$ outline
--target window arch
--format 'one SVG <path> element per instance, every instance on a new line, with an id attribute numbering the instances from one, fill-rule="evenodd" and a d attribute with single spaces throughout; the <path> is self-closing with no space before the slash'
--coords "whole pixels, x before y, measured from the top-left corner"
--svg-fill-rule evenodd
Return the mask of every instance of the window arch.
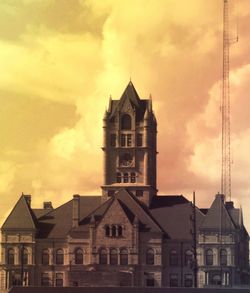
<path id="1" fill-rule="evenodd" d="M 177 266 L 178 264 L 178 255 L 176 250 L 171 250 L 170 255 L 170 265 L 173 266 Z"/>
<path id="2" fill-rule="evenodd" d="M 13 265 L 14 265 L 15 261 L 15 253 L 13 248 L 9 248 L 11 249 L 8 249 L 7 256 L 7 263 Z"/>
<path id="3" fill-rule="evenodd" d="M 154 250 L 152 248 L 148 248 L 150 249 L 147 249 L 146 254 L 146 264 L 149 265 L 154 265 Z"/>
<path id="4" fill-rule="evenodd" d="M 131 175 L 131 183 L 135 183 L 136 181 L 136 176 L 135 172 L 132 172 Z"/>
<path id="5" fill-rule="evenodd" d="M 185 266 L 189 266 L 191 267 L 193 260 L 193 252 L 191 250 L 187 250 L 185 253 Z"/>
<path id="6" fill-rule="evenodd" d="M 116 175 L 116 179 L 117 183 L 121 183 L 122 179 L 121 173 L 119 171 Z"/>
<path id="7" fill-rule="evenodd" d="M 107 264 L 107 253 L 106 249 L 102 248 L 101 250 L 100 248 L 99 255 L 99 263 L 102 264 Z"/>
<path id="8" fill-rule="evenodd" d="M 123 230 L 121 225 L 119 225 L 117 226 L 117 230 L 118 234 L 117 232 L 119 238 L 120 236 L 121 238 Z"/>
<path id="9" fill-rule="evenodd" d="M 212 249 L 207 249 L 205 255 L 205 261 L 206 265 L 213 265 L 213 253 Z"/>
<path id="10" fill-rule="evenodd" d="M 117 265 L 118 263 L 118 254 L 116 249 L 111 249 L 110 252 L 110 265 Z"/>
<path id="11" fill-rule="evenodd" d="M 124 114 L 121 119 L 121 129 L 124 130 L 131 130 L 132 123 L 131 118 L 132 117 L 128 114 Z"/>
<path id="12" fill-rule="evenodd" d="M 120 264 L 123 265 L 128 265 L 128 250 L 126 248 L 122 248 L 120 251 Z"/>
<path id="13" fill-rule="evenodd" d="M 48 249 L 43 249 L 42 254 L 42 264 L 44 265 L 48 265 L 49 263 L 49 253 Z"/>
<path id="14" fill-rule="evenodd" d="M 64 265 L 64 254 L 62 249 L 58 249 L 56 252 L 56 264 L 62 265 L 63 263 Z"/>
<path id="15" fill-rule="evenodd" d="M 22 256 L 21 254 L 22 259 L 22 263 L 25 265 L 29 264 L 28 263 L 28 249 L 27 248 L 23 248 L 22 251 Z"/>
<path id="16" fill-rule="evenodd" d="M 79 248 L 75 250 L 75 264 L 83 264 L 83 250 Z"/>
<path id="17" fill-rule="evenodd" d="M 227 251 L 225 249 L 221 249 L 220 252 L 220 265 L 226 266 L 227 264 Z"/>

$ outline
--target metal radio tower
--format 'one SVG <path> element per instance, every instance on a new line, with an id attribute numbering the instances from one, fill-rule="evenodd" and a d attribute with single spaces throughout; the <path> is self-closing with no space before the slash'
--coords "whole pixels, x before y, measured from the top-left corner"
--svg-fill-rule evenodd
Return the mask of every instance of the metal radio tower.
<path id="1" fill-rule="evenodd" d="M 234 40 L 230 40 L 229 25 L 229 0 L 224 0 L 223 25 L 223 74 L 222 97 L 222 103 L 221 107 L 222 113 L 222 158 L 221 181 L 221 193 L 225 195 L 226 199 L 227 197 L 230 202 L 231 198 L 231 148 L 230 143 L 231 145 L 230 112 L 230 95 L 229 72 L 230 68 L 229 67 L 229 48 L 231 44 L 238 41 L 238 37 Z"/>
<path id="2" fill-rule="evenodd" d="M 221 182 L 221 193 L 223 194 L 231 200 L 231 158 L 230 137 L 231 133 L 230 126 L 230 99 L 229 76 L 229 49 L 230 45 L 229 34 L 229 9 L 228 4 L 229 6 L 228 0 L 224 0 L 223 25 L 223 74 L 222 97 L 222 103 L 221 107 L 222 115 L 222 159 Z"/>

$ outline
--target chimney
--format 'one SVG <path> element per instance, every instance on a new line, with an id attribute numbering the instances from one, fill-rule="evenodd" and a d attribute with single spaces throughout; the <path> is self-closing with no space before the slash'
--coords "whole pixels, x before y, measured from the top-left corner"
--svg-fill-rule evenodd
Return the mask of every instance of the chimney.
<path id="1" fill-rule="evenodd" d="M 73 200 L 72 207 L 73 205 L 72 216 L 72 227 L 77 227 L 79 225 L 80 213 L 80 195 L 76 194 L 74 195 L 73 196 Z"/>
<path id="2" fill-rule="evenodd" d="M 53 209 L 52 202 L 44 202 L 43 205 L 43 209 L 50 210 L 52 210 Z"/>
<path id="3" fill-rule="evenodd" d="M 30 208 L 31 206 L 31 195 L 24 195 L 22 192 L 22 194 L 24 197 L 26 201 Z"/>
<path id="4" fill-rule="evenodd" d="M 227 210 L 233 209 L 234 207 L 234 202 L 232 201 L 228 201 L 227 200 L 226 205 Z"/>

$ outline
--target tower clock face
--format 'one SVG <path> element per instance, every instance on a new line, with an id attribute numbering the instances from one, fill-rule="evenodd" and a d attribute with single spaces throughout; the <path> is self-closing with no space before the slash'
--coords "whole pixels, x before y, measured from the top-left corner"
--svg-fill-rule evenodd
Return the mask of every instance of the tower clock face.
<path id="1" fill-rule="evenodd" d="M 120 156 L 120 166 L 123 167 L 131 167 L 133 164 L 133 158 L 131 154 L 127 153 L 126 153 Z"/>

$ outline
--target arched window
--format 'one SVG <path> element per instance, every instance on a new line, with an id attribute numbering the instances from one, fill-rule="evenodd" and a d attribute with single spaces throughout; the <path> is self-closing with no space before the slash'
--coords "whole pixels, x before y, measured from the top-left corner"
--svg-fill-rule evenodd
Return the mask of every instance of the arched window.
<path id="1" fill-rule="evenodd" d="M 105 234 L 108 238 L 110 235 L 110 226 L 106 226 L 105 229 Z"/>
<path id="2" fill-rule="evenodd" d="M 28 252 L 27 248 L 23 248 L 22 255 L 21 254 L 22 259 L 22 263 L 25 265 L 29 264 L 28 263 Z"/>
<path id="3" fill-rule="evenodd" d="M 124 130 L 130 130 L 131 128 L 131 123 L 132 125 L 131 120 L 131 116 L 127 114 L 125 114 L 122 116 L 121 123 L 121 129 Z"/>
<path id="4" fill-rule="evenodd" d="M 75 250 L 75 264 L 83 264 L 83 253 L 82 249 L 79 248 Z"/>
<path id="5" fill-rule="evenodd" d="M 123 230 L 121 225 L 119 225 L 118 228 L 118 237 L 121 237 L 122 236 L 122 232 Z"/>
<path id="6" fill-rule="evenodd" d="M 207 249 L 205 253 L 205 261 L 206 265 L 213 265 L 213 251 L 211 249 Z"/>
<path id="7" fill-rule="evenodd" d="M 128 265 L 128 252 L 126 248 L 122 248 L 120 252 L 120 264 L 123 265 Z"/>
<path id="8" fill-rule="evenodd" d="M 149 265 L 154 265 L 154 253 L 153 249 L 149 248 L 146 252 L 146 264 Z"/>
<path id="9" fill-rule="evenodd" d="M 116 175 L 116 179 L 117 183 L 121 183 L 122 179 L 121 173 L 119 171 Z"/>
<path id="10" fill-rule="evenodd" d="M 171 250 L 170 255 L 170 259 L 169 261 L 171 266 L 177 266 L 178 264 L 178 255 L 176 250 Z"/>
<path id="11" fill-rule="evenodd" d="M 131 174 L 131 183 L 135 183 L 136 181 L 136 175 L 133 171 Z"/>
<path id="12" fill-rule="evenodd" d="M 111 229 L 112 233 L 112 237 L 116 237 L 116 226 L 114 225 L 113 224 Z"/>
<path id="13" fill-rule="evenodd" d="M 63 263 L 64 265 L 64 254 L 62 249 L 58 249 L 56 252 L 56 264 L 62 265 Z"/>
<path id="14" fill-rule="evenodd" d="M 220 265 L 226 266 L 227 264 L 227 251 L 225 249 L 221 249 L 220 252 Z"/>
<path id="15" fill-rule="evenodd" d="M 42 264 L 44 265 L 48 265 L 49 263 L 49 253 L 48 249 L 44 249 L 42 252 Z"/>
<path id="16" fill-rule="evenodd" d="M 8 248 L 7 260 L 8 264 L 13 265 L 14 265 L 15 261 L 15 256 L 14 249 L 10 248 L 9 250 Z"/>
<path id="17" fill-rule="evenodd" d="M 124 183 L 128 183 L 129 179 L 128 173 L 124 173 L 124 175 L 123 179 Z"/>
<path id="18" fill-rule="evenodd" d="M 106 249 L 101 249 L 99 252 L 99 263 L 102 264 L 107 264 L 107 253 Z"/>
<path id="19" fill-rule="evenodd" d="M 221 285 L 221 275 L 219 274 L 215 274 L 214 276 L 213 274 L 211 281 L 212 285 L 218 285 L 216 286 Z"/>
<path id="20" fill-rule="evenodd" d="M 193 260 L 193 254 L 191 250 L 187 250 L 185 253 L 185 266 L 187 266 L 191 267 Z"/>
<path id="21" fill-rule="evenodd" d="M 110 265 L 117 265 L 118 263 L 118 254 L 116 249 L 111 249 L 110 252 Z"/>

